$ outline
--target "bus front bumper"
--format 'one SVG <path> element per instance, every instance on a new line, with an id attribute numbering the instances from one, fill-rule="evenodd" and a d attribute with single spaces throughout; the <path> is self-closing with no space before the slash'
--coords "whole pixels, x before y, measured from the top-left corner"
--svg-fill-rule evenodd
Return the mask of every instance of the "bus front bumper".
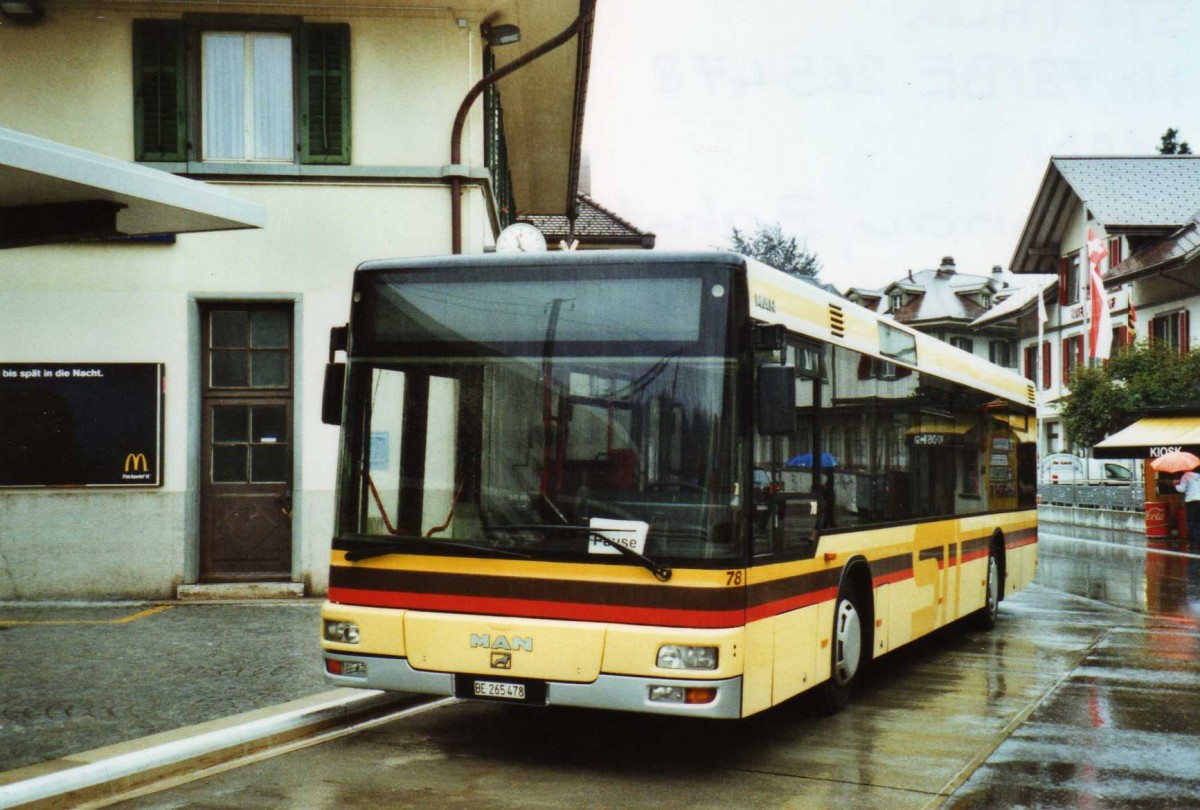
<path id="1" fill-rule="evenodd" d="M 722 719 L 735 719 L 741 716 L 741 676 L 718 680 L 693 680 L 602 674 L 591 683 L 547 682 L 545 706 L 565 706 Z M 336 686 L 410 692 L 441 696 L 456 696 L 455 674 L 416 670 L 403 658 L 347 655 L 324 651 L 326 661 L 339 661 L 344 671 L 357 671 L 355 675 L 333 675 L 326 663 L 325 682 Z M 715 697 L 707 703 L 688 703 L 650 699 L 652 687 L 715 689 Z M 488 676 L 459 676 L 486 680 Z"/>

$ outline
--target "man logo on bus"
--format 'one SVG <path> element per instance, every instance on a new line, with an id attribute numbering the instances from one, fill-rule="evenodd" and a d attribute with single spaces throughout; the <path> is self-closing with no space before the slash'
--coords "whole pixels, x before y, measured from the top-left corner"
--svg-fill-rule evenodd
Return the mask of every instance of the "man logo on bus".
<path id="1" fill-rule="evenodd" d="M 532 637 L 524 637 L 516 636 L 508 637 L 501 635 L 493 637 L 489 634 L 479 634 L 471 633 L 470 638 L 470 648 L 485 648 L 493 650 L 511 651 L 522 650 L 532 652 L 533 642 Z"/>
<path id="2" fill-rule="evenodd" d="M 493 651 L 491 654 L 491 668 L 504 669 L 508 670 L 512 668 L 512 654 L 509 652 L 503 652 Z"/>
<path id="3" fill-rule="evenodd" d="M 131 453 L 126 456 L 124 464 L 124 472 L 148 472 L 148 462 L 144 453 Z"/>

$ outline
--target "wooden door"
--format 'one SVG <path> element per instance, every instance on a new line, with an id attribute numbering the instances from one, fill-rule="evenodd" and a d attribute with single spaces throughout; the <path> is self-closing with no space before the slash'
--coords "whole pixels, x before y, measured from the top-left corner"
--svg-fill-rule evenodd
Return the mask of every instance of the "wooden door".
<path id="1" fill-rule="evenodd" d="M 290 305 L 221 305 L 212 306 L 203 313 L 203 396 L 200 571 L 202 581 L 289 579 L 291 575 L 293 434 L 292 415 L 292 323 Z"/>

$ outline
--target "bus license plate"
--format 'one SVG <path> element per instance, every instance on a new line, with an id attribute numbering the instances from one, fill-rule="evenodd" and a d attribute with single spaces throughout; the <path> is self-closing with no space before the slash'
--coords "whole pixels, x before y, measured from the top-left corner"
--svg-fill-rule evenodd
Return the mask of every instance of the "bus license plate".
<path id="1" fill-rule="evenodd" d="M 526 692 L 524 684 L 484 681 L 474 681 L 474 695 L 478 697 L 498 698 L 516 700 L 525 700 Z"/>

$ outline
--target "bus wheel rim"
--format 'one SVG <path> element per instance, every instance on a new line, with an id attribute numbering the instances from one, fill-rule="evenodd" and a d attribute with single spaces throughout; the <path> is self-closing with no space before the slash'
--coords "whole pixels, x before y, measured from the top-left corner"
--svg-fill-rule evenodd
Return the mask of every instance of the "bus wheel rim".
<path id="1" fill-rule="evenodd" d="M 859 615 L 853 604 L 846 599 L 838 603 L 835 625 L 834 678 L 839 685 L 846 685 L 853 679 L 859 666 L 862 651 L 861 626 Z"/>
<path id="2" fill-rule="evenodd" d="M 989 556 L 989 562 L 987 582 L 987 610 L 989 614 L 994 614 L 998 608 L 999 584 L 998 567 L 995 556 Z"/>

